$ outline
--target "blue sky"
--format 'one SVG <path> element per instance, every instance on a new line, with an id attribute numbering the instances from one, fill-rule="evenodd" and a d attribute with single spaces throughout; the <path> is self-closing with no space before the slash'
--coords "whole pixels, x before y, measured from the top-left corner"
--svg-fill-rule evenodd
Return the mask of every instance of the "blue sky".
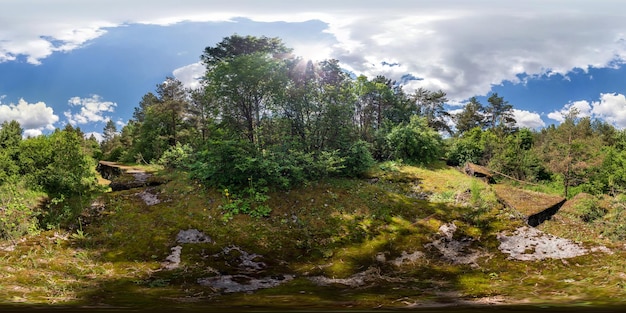
<path id="1" fill-rule="evenodd" d="M 381 74 L 397 80 L 408 75 L 424 78 L 407 82 L 404 88 L 408 93 L 419 87 L 447 92 L 452 113 L 469 98 L 476 95 L 483 104 L 493 91 L 514 105 L 518 125 L 536 128 L 559 122 L 562 114 L 572 107 L 578 108 L 582 115 L 602 118 L 620 128 L 626 128 L 626 4 L 620 1 L 534 0 L 520 2 L 492 0 L 470 1 L 459 0 L 443 1 L 317 1 L 313 3 L 300 3 L 292 1 L 202 1 L 198 0 L 148 1 L 95 0 L 78 2 L 70 0 L 3 0 L 0 15 L 0 121 L 17 119 L 25 129 L 25 134 L 34 136 L 71 123 L 89 133 L 101 133 L 108 118 L 116 121 L 120 127 L 128 121 L 143 95 L 151 91 L 168 76 L 174 76 L 190 87 L 197 83 L 194 78 L 203 73 L 199 58 L 205 46 L 211 46 L 233 34 L 279 37 L 300 56 L 313 59 L 336 58 L 346 70 L 371 77 Z"/>

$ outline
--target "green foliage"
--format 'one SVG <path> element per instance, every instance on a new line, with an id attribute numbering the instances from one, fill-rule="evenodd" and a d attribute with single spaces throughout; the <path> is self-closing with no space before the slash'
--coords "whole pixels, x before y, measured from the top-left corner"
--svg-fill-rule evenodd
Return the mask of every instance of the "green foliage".
<path id="1" fill-rule="evenodd" d="M 588 192 L 595 194 L 606 193 L 610 195 L 615 195 L 626 189 L 626 151 L 616 149 L 615 147 L 604 147 L 602 153 L 604 157 L 600 166 L 596 170 L 592 171 L 591 170 L 592 178 L 589 183 Z"/>
<path id="2" fill-rule="evenodd" d="M 4 150 L 5 149 L 13 150 L 17 148 L 21 140 L 22 133 L 22 129 L 19 123 L 14 120 L 6 121 L 0 124 L 0 148 Z"/>
<path id="3" fill-rule="evenodd" d="M 357 177 L 361 176 L 369 169 L 375 164 L 375 162 L 370 151 L 371 145 L 364 141 L 356 141 L 350 148 L 347 152 L 345 156 L 344 165 L 343 174 L 349 177 Z"/>
<path id="4" fill-rule="evenodd" d="M 0 149 L 0 185 L 9 181 L 19 173 L 19 167 L 11 156 L 8 150 Z"/>
<path id="5" fill-rule="evenodd" d="M 456 166 L 462 165 L 468 162 L 479 164 L 484 157 L 485 147 L 483 139 L 483 132 L 479 127 L 475 127 L 460 137 L 451 139 L 452 143 L 450 148 L 448 150 L 446 155 L 448 164 Z"/>
<path id="6" fill-rule="evenodd" d="M 533 146 L 533 136 L 530 130 L 526 129 L 522 129 L 514 133 L 508 134 L 499 142 L 497 147 L 494 151 L 494 155 L 489 162 L 489 167 L 494 170 L 505 174 L 519 180 L 528 181 L 535 181 L 550 178 L 546 171 L 539 158 L 536 150 L 531 149 Z"/>
<path id="7" fill-rule="evenodd" d="M 338 151 L 323 151 L 319 153 L 308 153 L 290 150 L 284 152 L 280 150 L 259 150 L 252 144 L 246 141 L 226 140 L 222 141 L 213 141 L 197 154 L 197 162 L 193 165 L 191 170 L 192 176 L 203 181 L 208 185 L 223 188 L 229 188 L 238 191 L 248 187 L 249 178 L 259 186 L 285 189 L 304 183 L 310 180 L 323 178 L 337 172 L 342 168 L 343 158 L 339 157 Z"/>
<path id="8" fill-rule="evenodd" d="M 224 203 L 221 208 L 224 212 L 222 218 L 225 222 L 233 218 L 234 215 L 241 214 L 247 214 L 253 217 L 260 218 L 269 216 L 271 212 L 271 208 L 266 203 L 269 198 L 267 194 L 269 188 L 265 187 L 257 187 L 249 178 L 249 186 L 242 191 L 240 195 L 233 194 L 227 189 L 223 189 Z"/>
<path id="9" fill-rule="evenodd" d="M 483 129 L 485 125 L 485 117 L 483 116 L 484 108 L 480 102 L 474 97 L 472 97 L 461 112 L 457 113 L 454 117 L 456 124 L 456 128 L 457 134 L 463 134 L 475 128 Z"/>
<path id="10" fill-rule="evenodd" d="M 499 97 L 497 93 L 493 93 L 488 99 L 488 105 L 485 109 L 485 116 L 487 125 L 490 129 L 494 129 L 498 128 L 506 132 L 507 132 L 513 129 L 516 123 L 513 112 L 513 106 L 506 101 L 505 101 L 503 97 Z"/>
<path id="11" fill-rule="evenodd" d="M 443 144 L 440 135 L 435 131 L 427 126 L 426 120 L 417 116 L 413 116 L 409 124 L 403 124 L 395 126 L 387 136 L 390 145 L 394 150 L 394 157 L 403 160 L 420 164 L 427 164 L 437 160 L 442 156 L 442 152 L 441 148 Z"/>
<path id="12" fill-rule="evenodd" d="M 4 239 L 15 240 L 24 235 L 36 233 L 38 229 L 37 211 L 27 204 L 27 200 L 23 192 L 17 189 L 17 183 L 14 181 L 0 186 L 0 239 Z"/>
<path id="13" fill-rule="evenodd" d="M 607 210 L 601 206 L 600 207 L 599 201 L 594 196 L 590 198 L 586 198 L 581 200 L 580 202 L 576 204 L 574 208 L 576 216 L 583 221 L 589 223 L 601 218 L 607 213 Z"/>
<path id="14" fill-rule="evenodd" d="M 52 205 L 47 207 L 39 216 L 42 225 L 53 227 L 59 226 L 61 222 L 65 223 L 69 220 L 74 220 L 79 214 L 83 204 L 81 199 L 96 189 L 97 185 L 94 160 L 87 154 L 92 152 L 88 146 L 91 141 L 84 139 L 79 131 L 67 126 L 65 130 L 57 130 L 50 135 L 44 135 L 23 140 L 19 144 L 17 161 L 13 167 L 13 171 L 17 170 L 21 176 L 18 182 L 22 182 L 29 186 L 29 190 L 44 191 L 52 200 Z M 30 225 L 28 217 L 31 213 L 22 207 L 19 212 L 26 212 L 24 217 L 25 224 Z M 77 197 L 77 203 L 68 204 L 64 200 Z M 3 163 L 0 152 L 0 166 Z"/>
<path id="15" fill-rule="evenodd" d="M 167 149 L 156 163 L 167 168 L 176 169 L 188 169 L 193 161 L 192 160 L 193 154 L 194 152 L 192 147 L 188 144 L 182 145 L 179 141 L 175 146 L 171 146 L 168 150 Z"/>

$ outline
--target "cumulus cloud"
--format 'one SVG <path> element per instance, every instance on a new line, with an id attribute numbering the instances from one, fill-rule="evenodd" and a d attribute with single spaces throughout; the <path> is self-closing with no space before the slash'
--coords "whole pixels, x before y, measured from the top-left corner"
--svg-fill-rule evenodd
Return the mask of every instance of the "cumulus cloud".
<path id="1" fill-rule="evenodd" d="M 200 83 L 199 79 L 204 75 L 205 71 L 205 66 L 200 62 L 189 64 L 189 65 L 178 68 L 173 71 L 173 74 L 175 78 L 182 82 L 185 87 L 195 89 L 200 87 Z"/>
<path id="2" fill-rule="evenodd" d="M 525 128 L 537 129 L 545 126 L 545 122 L 542 120 L 541 116 L 537 113 L 524 110 L 513 109 L 513 114 L 516 121 L 518 127 Z"/>
<path id="3" fill-rule="evenodd" d="M 554 111 L 548 114 L 548 117 L 559 122 L 564 122 L 564 117 L 563 116 L 569 112 L 571 108 L 576 108 L 579 112 L 578 117 L 589 117 L 602 119 L 609 123 L 610 123 L 619 128 L 626 128 L 626 95 L 615 93 L 601 93 L 598 101 L 590 102 L 586 100 L 581 100 L 568 103 L 564 105 L 562 109 Z"/>
<path id="4" fill-rule="evenodd" d="M 85 133 L 84 136 L 85 138 L 89 138 L 93 135 L 95 139 L 99 142 L 102 142 L 104 138 L 102 133 L 96 132 L 87 132 L 89 133 Z"/>
<path id="5" fill-rule="evenodd" d="M 43 130 L 54 130 L 54 125 L 60 118 L 56 115 L 55 115 L 52 108 L 47 106 L 44 102 L 30 103 L 23 99 L 20 99 L 17 104 L 0 104 L 0 122 L 15 120 L 20 123 L 21 126 L 24 130 L 24 136 L 36 136 L 42 134 Z"/>
<path id="6" fill-rule="evenodd" d="M 548 114 L 548 118 L 555 120 L 559 122 L 563 122 L 565 120 L 565 116 L 569 113 L 572 108 L 575 108 L 578 112 L 578 117 L 590 117 L 592 112 L 592 106 L 588 101 L 584 100 L 580 100 L 578 101 L 570 102 L 564 105 L 562 109 L 554 111 Z"/>
<path id="7" fill-rule="evenodd" d="M 183 21 L 236 21 L 236 16 L 266 22 L 275 21 L 299 22 L 316 19 L 329 25 L 325 31 L 336 39 L 336 44 L 323 51 L 312 42 L 310 49 L 341 61 L 343 66 L 357 74 L 364 74 L 370 77 L 382 74 L 399 81 L 403 75 L 409 74 L 424 79 L 408 81 L 405 89 L 410 90 L 420 87 L 446 90 L 450 101 L 459 101 L 475 95 L 486 95 L 494 86 L 506 81 L 521 83 L 518 74 L 525 74 L 525 79 L 557 74 L 567 75 L 572 70 L 592 67 L 614 67 L 626 58 L 624 35 L 626 20 L 615 1 L 603 0 L 590 2 L 552 1 L 548 4 L 541 0 L 511 1 L 488 0 L 479 2 L 462 0 L 440 1 L 339 1 L 321 0 L 313 2 L 255 1 L 218 2 L 201 0 L 177 1 L 139 0 L 133 1 L 111 0 L 93 0 L 83 4 L 70 0 L 39 1 L 35 10 L 29 1 L 12 1 L 2 7 L 0 18 L 0 62 L 14 60 L 20 55 L 35 65 L 56 51 L 70 51 L 105 33 L 107 28 L 133 23 L 168 25 Z M 307 43 L 298 43 L 298 50 L 306 51 Z M 194 72 L 194 68 L 186 68 L 181 75 Z M 385 66 L 382 62 L 390 62 L 398 66 Z"/>
<path id="8" fill-rule="evenodd" d="M 623 94 L 609 93 L 604 93 L 600 95 L 600 99 L 598 102 L 594 102 L 592 112 L 595 116 L 599 117 L 612 124 L 620 128 L 626 128 L 626 98 Z"/>
<path id="9" fill-rule="evenodd" d="M 68 105 L 72 108 L 64 112 L 64 114 L 70 124 L 74 125 L 85 124 L 92 122 L 104 122 L 110 118 L 104 115 L 107 112 L 113 112 L 117 104 L 109 101 L 105 101 L 98 95 L 93 95 L 88 98 L 73 97 L 68 100 Z M 73 108 L 79 108 L 77 112 L 73 112 Z"/>

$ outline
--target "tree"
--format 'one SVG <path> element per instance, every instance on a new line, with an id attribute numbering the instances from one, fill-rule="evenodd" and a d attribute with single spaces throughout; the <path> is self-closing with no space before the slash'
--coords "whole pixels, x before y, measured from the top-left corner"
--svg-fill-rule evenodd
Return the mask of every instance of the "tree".
<path id="1" fill-rule="evenodd" d="M 215 126 L 218 115 L 218 109 L 215 100 L 201 88 L 190 91 L 190 99 L 185 118 L 188 122 L 192 129 L 196 131 L 199 136 L 196 136 L 201 139 L 201 143 L 205 143 L 209 138 L 211 131 Z"/>
<path id="2" fill-rule="evenodd" d="M 503 99 L 503 97 L 499 97 L 497 93 L 493 93 L 488 99 L 489 104 L 485 109 L 485 115 L 487 123 L 487 127 L 494 129 L 498 128 L 504 131 L 512 131 L 516 123 L 513 112 L 513 106 Z"/>
<path id="3" fill-rule="evenodd" d="M 259 130 L 263 114 L 271 112 L 272 96 L 282 92 L 286 87 L 286 81 L 280 70 L 282 65 L 279 61 L 268 56 L 264 53 L 255 53 L 238 56 L 226 62 L 216 64 L 212 70 L 208 71 L 205 78 L 207 86 L 206 91 L 209 97 L 215 98 L 220 107 L 221 116 L 226 124 L 231 127 L 232 131 L 244 134 L 245 138 L 256 145 L 260 145 Z"/>
<path id="4" fill-rule="evenodd" d="M 461 135 L 466 132 L 474 128 L 478 127 L 482 129 L 485 127 L 485 118 L 483 114 L 484 109 L 482 105 L 475 97 L 471 97 L 469 101 L 465 106 L 461 112 L 454 115 L 454 119 L 456 124 L 456 136 Z"/>
<path id="5" fill-rule="evenodd" d="M 565 198 L 569 196 L 569 188 L 588 181 L 591 175 L 587 175 L 589 170 L 600 163 L 601 159 L 597 155 L 600 150 L 601 144 L 601 139 L 593 134 L 590 127 L 590 122 L 588 117 L 582 118 L 578 117 L 579 111 L 575 108 L 571 108 L 567 114 L 564 114 L 564 121 L 557 127 L 551 127 L 543 130 L 542 135 L 539 154 L 550 171 L 560 176 L 563 182 Z"/>
<path id="6" fill-rule="evenodd" d="M 500 146 L 498 146 L 489 162 L 489 167 L 494 170 L 504 173 L 516 179 L 526 181 L 533 181 L 547 178 L 546 171 L 533 148 L 534 144 L 534 137 L 533 133 L 530 129 L 524 128 L 510 134 L 506 134 Z"/>
<path id="7" fill-rule="evenodd" d="M 215 101 L 219 108 L 219 113 L 223 125 L 227 126 L 232 132 L 244 135 L 247 140 L 256 145 L 260 145 L 260 131 L 262 117 L 274 112 L 271 107 L 275 96 L 283 92 L 287 86 L 286 66 L 285 61 L 291 58 L 290 51 L 279 38 L 274 38 L 233 35 L 225 38 L 215 46 L 206 48 L 201 58 L 207 69 L 204 79 L 205 91 L 205 97 Z"/>
<path id="8" fill-rule="evenodd" d="M 11 121 L 6 121 L 0 124 L 0 184 L 6 181 L 10 178 L 18 174 L 19 170 L 19 166 L 16 164 L 19 157 L 19 146 L 22 139 L 22 129 L 20 125 L 17 121 L 13 120 Z"/>
<path id="9" fill-rule="evenodd" d="M 109 119 L 106 124 L 103 130 L 103 139 L 100 145 L 101 150 L 105 159 L 112 161 L 118 161 L 120 158 L 122 153 L 122 149 L 120 140 L 120 136 L 117 130 L 116 123 Z"/>
<path id="10" fill-rule="evenodd" d="M 447 121 L 451 118 L 451 116 L 444 107 L 445 102 L 447 102 L 446 93 L 440 90 L 433 92 L 420 87 L 414 94 L 413 97 L 417 110 L 417 114 L 426 118 L 428 126 L 438 131 L 445 131 L 452 135 L 452 131 Z"/>
<path id="11" fill-rule="evenodd" d="M 384 121 L 394 115 L 390 111 L 400 102 L 398 96 L 403 96 L 405 95 L 397 92 L 401 90 L 394 88 L 395 82 L 380 75 L 369 81 L 365 76 L 361 75 L 357 79 L 354 85 L 356 90 L 357 98 L 355 109 L 355 121 L 360 133 L 361 139 L 372 143 L 375 133 L 383 128 Z"/>
<path id="12" fill-rule="evenodd" d="M 5 149 L 15 149 L 20 146 L 18 145 L 22 139 L 22 133 L 23 131 L 18 121 L 12 120 L 10 121 L 6 121 L 0 124 L 0 148 Z"/>
<path id="13" fill-rule="evenodd" d="M 124 152 L 116 153 L 123 160 L 127 162 L 142 161 L 157 161 L 167 149 L 176 145 L 182 138 L 189 139 L 190 135 L 185 135 L 184 131 L 189 127 L 187 122 L 189 102 L 189 94 L 180 81 L 171 77 L 166 77 L 165 81 L 156 86 L 156 95 L 151 92 L 145 94 L 133 114 L 133 119 L 122 130 L 122 134 L 116 137 L 115 142 L 119 141 L 122 146 L 127 147 Z"/>
<path id="14" fill-rule="evenodd" d="M 275 56 L 282 58 L 289 56 L 291 50 L 286 47 L 279 38 L 275 38 L 247 36 L 234 35 L 225 38 L 214 47 L 206 47 L 201 59 L 209 71 L 215 66 L 219 64 L 240 56 L 261 53 L 259 54 Z"/>

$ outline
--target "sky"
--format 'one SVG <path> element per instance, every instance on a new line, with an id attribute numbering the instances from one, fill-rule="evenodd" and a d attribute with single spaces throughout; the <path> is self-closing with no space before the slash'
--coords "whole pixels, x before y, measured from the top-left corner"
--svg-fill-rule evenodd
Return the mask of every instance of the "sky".
<path id="1" fill-rule="evenodd" d="M 278 37 L 299 56 L 311 60 L 337 59 L 345 70 L 372 78 L 380 74 L 401 82 L 409 94 L 419 87 L 447 92 L 449 112 L 456 112 L 474 95 L 482 104 L 494 92 L 513 105 L 518 126 L 537 129 L 561 122 L 563 114 L 575 106 L 583 116 L 602 119 L 622 129 L 626 126 L 626 2 L 615 0 L 529 0 L 521 1 L 487 0 L 413 1 L 397 0 L 375 1 L 366 0 L 266 1 L 158 0 L 0 0 L 0 121 L 17 120 L 24 129 L 24 136 L 36 136 L 70 124 L 98 137 L 109 119 L 115 121 L 119 129 L 126 124 L 144 94 L 151 92 L 170 75 L 191 87 L 197 86 L 204 69 L 199 58 L 205 47 L 214 45 L 232 34 Z"/>

